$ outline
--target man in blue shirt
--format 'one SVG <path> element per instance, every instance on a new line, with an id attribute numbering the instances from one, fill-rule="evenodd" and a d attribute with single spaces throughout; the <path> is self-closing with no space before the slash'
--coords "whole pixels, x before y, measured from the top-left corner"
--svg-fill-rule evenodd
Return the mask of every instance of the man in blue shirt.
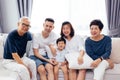
<path id="1" fill-rule="evenodd" d="M 5 65 L 6 68 L 11 70 L 14 71 L 18 72 L 19 77 L 20 75 L 21 80 L 30 80 L 31 77 L 31 80 L 36 80 L 36 69 L 35 62 L 28 58 L 24 56 L 24 55 L 26 51 L 26 46 L 28 41 L 32 40 L 31 34 L 28 31 L 30 27 L 30 21 L 28 17 L 23 17 L 19 20 L 18 24 L 18 28 L 9 33 L 7 38 L 6 41 L 4 48 L 4 57 L 5 61 L 3 62 L 7 63 Z"/>

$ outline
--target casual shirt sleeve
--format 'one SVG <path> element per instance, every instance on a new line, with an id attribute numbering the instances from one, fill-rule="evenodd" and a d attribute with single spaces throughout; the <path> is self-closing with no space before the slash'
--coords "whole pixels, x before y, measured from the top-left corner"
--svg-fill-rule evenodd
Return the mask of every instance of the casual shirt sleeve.
<path id="1" fill-rule="evenodd" d="M 33 48 L 38 49 L 39 47 L 39 43 L 38 38 L 35 34 L 33 37 L 33 45 L 32 43 L 33 47 Z"/>
<path id="2" fill-rule="evenodd" d="M 111 45 L 111 38 L 109 37 L 106 38 L 106 43 L 105 52 L 101 57 L 104 59 L 108 59 L 111 53 L 111 48 L 112 50 Z"/>
<path id="3" fill-rule="evenodd" d="M 8 35 L 8 41 L 7 39 L 8 42 L 9 50 L 11 54 L 14 53 L 18 52 L 17 51 L 15 44 L 15 41 L 14 36 L 10 35 Z"/>
<path id="4" fill-rule="evenodd" d="M 52 44 L 55 45 L 56 43 L 57 38 L 59 37 L 56 33 L 52 32 L 51 33 L 50 35 L 51 37 L 50 36 L 51 40 L 50 40 L 48 45 Z"/>
<path id="5" fill-rule="evenodd" d="M 88 39 L 88 37 L 85 42 L 85 45 L 86 53 L 94 60 L 98 58 L 99 57 L 95 55 L 90 44 L 91 44 Z"/>

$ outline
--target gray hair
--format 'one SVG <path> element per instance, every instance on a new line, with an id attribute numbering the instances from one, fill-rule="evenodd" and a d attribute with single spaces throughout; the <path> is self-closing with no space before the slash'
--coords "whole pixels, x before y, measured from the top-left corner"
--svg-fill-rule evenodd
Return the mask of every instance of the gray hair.
<path id="1" fill-rule="evenodd" d="M 30 18 L 26 16 L 24 16 L 20 18 L 18 22 L 20 22 L 25 19 L 28 19 L 26 20 L 30 21 Z"/>

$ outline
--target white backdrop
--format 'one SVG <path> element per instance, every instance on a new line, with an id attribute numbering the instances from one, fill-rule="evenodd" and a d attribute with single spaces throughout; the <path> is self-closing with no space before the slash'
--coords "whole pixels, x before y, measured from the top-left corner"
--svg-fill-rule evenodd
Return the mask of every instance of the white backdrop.
<path id="1" fill-rule="evenodd" d="M 34 1 L 33 3 L 32 18 L 31 16 L 32 22 L 32 28 L 29 30 L 32 32 L 38 32 L 42 30 L 43 26 L 44 19 L 47 17 L 50 17 L 54 19 L 55 21 L 55 27 L 54 31 L 59 34 L 60 32 L 62 22 L 67 20 L 70 21 L 75 29 L 75 33 L 82 35 L 89 35 L 89 26 L 90 22 L 94 19 L 101 19 L 101 20 L 104 24 L 105 26 L 102 33 L 107 34 L 107 24 L 105 2 L 105 0 L 32 0 Z"/>

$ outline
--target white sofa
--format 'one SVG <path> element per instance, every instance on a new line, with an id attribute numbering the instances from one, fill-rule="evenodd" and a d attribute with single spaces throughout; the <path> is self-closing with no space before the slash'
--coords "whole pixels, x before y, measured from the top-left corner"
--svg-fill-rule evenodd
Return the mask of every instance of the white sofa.
<path id="1" fill-rule="evenodd" d="M 20 79 L 19 75 L 15 72 L 13 72 L 9 70 L 8 70 L 4 67 L 3 60 L 4 62 L 3 55 L 3 51 L 4 47 L 3 47 L 5 39 L 6 41 L 7 34 L 0 34 L 0 80 L 20 80 Z"/>
<path id="2" fill-rule="evenodd" d="M 116 80 L 120 80 L 120 38 L 112 38 L 112 53 L 110 57 L 113 61 L 114 63 L 114 67 L 115 68 L 106 70 L 104 77 L 104 80 L 114 80 L 112 79 Z M 7 34 L 0 34 L 0 80 L 19 80 L 18 75 L 16 72 L 11 72 L 11 71 L 6 69 L 2 66 L 4 66 L 4 64 L 2 64 L 3 59 L 2 55 L 3 57 L 3 48 L 5 40 L 6 40 Z M 86 79 L 84 80 L 93 80 L 93 72 L 89 70 L 88 72 L 87 70 Z M 62 77 L 64 77 L 62 72 L 60 69 L 59 74 L 59 80 L 64 80 L 64 78 Z"/>

